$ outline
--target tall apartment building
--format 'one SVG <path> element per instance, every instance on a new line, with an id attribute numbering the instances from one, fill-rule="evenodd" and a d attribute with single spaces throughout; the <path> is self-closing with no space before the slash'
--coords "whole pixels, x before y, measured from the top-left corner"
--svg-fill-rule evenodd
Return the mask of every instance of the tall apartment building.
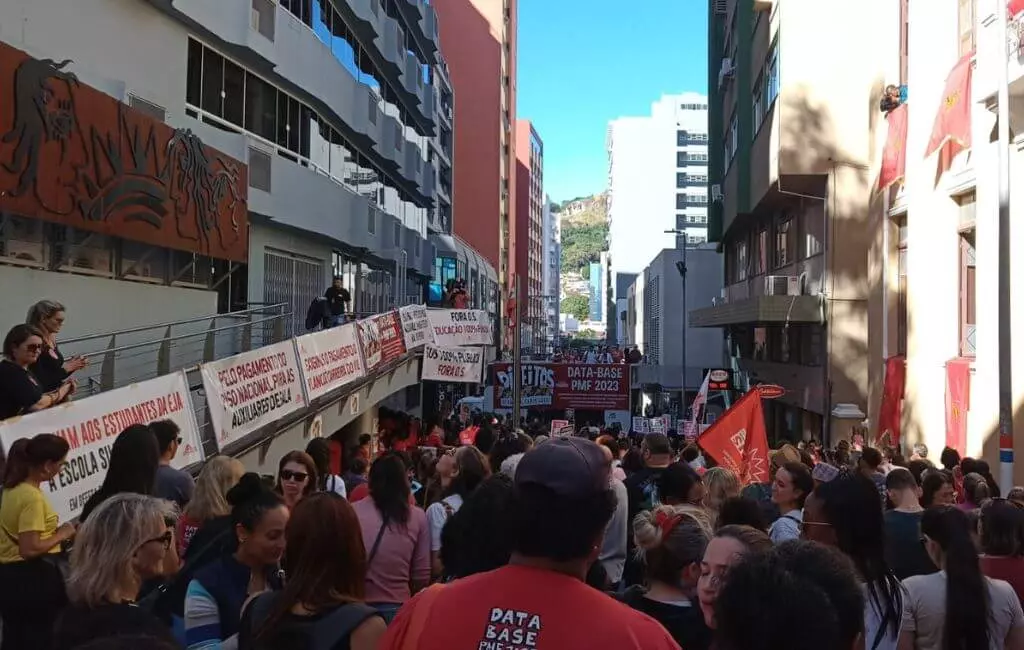
<path id="1" fill-rule="evenodd" d="M 125 310 L 108 308 L 110 295 L 146 307 L 132 317 L 169 322 L 197 312 L 231 309 L 249 303 L 288 304 L 298 331 L 308 304 L 339 274 L 352 291 L 355 311 L 372 312 L 423 298 L 434 264 L 434 247 L 426 238 L 429 211 L 434 207 L 436 171 L 428 158 L 429 142 L 437 128 L 432 70 L 438 50 L 437 15 L 425 0 L 343 2 L 244 0 L 224 2 L 8 0 L 0 5 L 0 70 L 8 79 L 2 114 L 24 116 L 29 107 L 51 100 L 50 116 L 62 126 L 43 141 L 0 144 L 0 159 L 14 161 L 12 146 L 28 147 L 38 155 L 18 183 L 0 170 L 0 185 L 25 191 L 0 197 L 5 219 L 0 272 L 10 305 L 24 305 L 44 295 L 62 300 L 95 331 L 127 326 Z M 67 179 L 67 183 L 31 192 L 33 183 Z M 21 306 L 7 320 L 21 320 Z"/>
<path id="2" fill-rule="evenodd" d="M 447 61 L 455 97 L 454 111 L 459 122 L 455 135 L 455 166 L 454 191 L 458 198 L 454 206 L 454 233 L 480 253 L 497 271 L 500 283 L 505 287 L 510 269 L 509 245 L 516 198 L 515 179 L 516 51 L 517 0 L 433 0 L 431 4 L 437 12 L 440 25 L 440 44 Z M 409 0 L 394 0 L 401 5 Z M 507 298 L 507 290 L 500 295 Z"/>
<path id="3" fill-rule="evenodd" d="M 1019 133 L 1024 132 L 1024 114 L 1018 100 L 1024 93 L 1024 66 L 1021 54 L 1022 14 L 1012 15 L 1007 34 L 1000 34 L 996 11 L 1019 10 L 1019 3 L 961 0 L 932 6 L 901 1 L 901 16 L 891 17 L 889 29 L 904 32 L 900 48 L 890 47 L 891 56 L 900 58 L 886 82 L 909 87 L 905 155 L 905 183 L 892 186 L 889 193 L 886 320 L 888 355 L 906 355 L 906 381 L 902 423 L 906 442 L 924 442 L 934 450 L 950 444 L 970 456 L 984 458 L 993 466 L 1018 454 L 1000 455 L 1000 447 L 1019 452 L 1024 425 L 1021 342 L 1014 339 L 1010 356 L 999 348 L 999 214 L 997 117 L 1000 66 L 1008 67 L 1009 97 L 1010 233 L 1000 233 L 1011 249 L 1009 309 L 1013 333 L 1024 327 L 1024 285 L 1019 280 L 1024 250 L 1019 231 L 1024 205 L 1018 182 L 1022 159 Z M 948 126 L 967 130 L 946 134 L 967 142 L 969 150 L 947 145 L 926 156 L 939 113 L 961 103 L 970 109 L 970 121 Z M 1011 361 L 1014 439 L 999 442 L 999 361 Z M 970 86 L 946 86 L 961 58 L 973 53 Z M 958 380 L 960 400 L 954 405 L 945 395 Z M 1014 464 L 1013 484 L 1024 481 L 1021 465 Z M 900 136 L 890 139 L 889 146 L 899 145 Z M 956 419 L 962 427 L 946 425 Z"/>
<path id="4" fill-rule="evenodd" d="M 843 15 L 843 30 L 821 28 L 835 18 L 833 5 L 815 0 L 709 1 L 709 51 L 710 177 L 712 201 L 709 232 L 724 255 L 725 287 L 719 299 L 690 313 L 690 325 L 726 328 L 733 365 L 752 382 L 780 384 L 787 394 L 766 404 L 769 433 L 776 439 L 848 437 L 851 424 L 846 415 L 876 413 L 882 375 L 881 342 L 870 335 L 881 321 L 879 248 L 884 208 L 874 192 L 885 122 L 877 108 L 886 82 L 897 72 L 899 2 L 868 0 Z M 871 34 L 871 47 L 864 47 L 863 34 Z"/>
<path id="5" fill-rule="evenodd" d="M 542 253 L 542 299 L 546 325 L 546 340 L 550 343 L 552 348 L 557 341 L 559 334 L 559 319 L 561 279 L 560 274 L 561 237 L 560 214 L 551 210 L 552 205 L 549 196 L 545 193 L 543 202 L 542 225 L 543 248 Z M 545 350 L 546 353 L 554 350 Z"/>
<path id="6" fill-rule="evenodd" d="M 608 205 L 611 264 L 614 272 L 637 273 L 647 266 L 662 249 L 674 242 L 665 230 L 677 229 L 686 233 L 675 238 L 675 247 L 682 248 L 685 239 L 694 244 L 706 241 L 708 140 L 707 129 L 707 97 L 693 92 L 677 95 L 666 95 L 653 102 L 650 116 L 618 118 L 609 124 L 607 142 L 609 165 L 609 192 Z"/>
<path id="7" fill-rule="evenodd" d="M 546 335 L 546 313 L 543 287 L 544 265 L 543 251 L 544 223 L 543 142 L 530 121 L 521 119 L 516 121 L 516 210 L 510 234 L 510 285 L 518 275 L 524 322 L 523 346 L 535 354 L 541 354 L 548 346 Z"/>

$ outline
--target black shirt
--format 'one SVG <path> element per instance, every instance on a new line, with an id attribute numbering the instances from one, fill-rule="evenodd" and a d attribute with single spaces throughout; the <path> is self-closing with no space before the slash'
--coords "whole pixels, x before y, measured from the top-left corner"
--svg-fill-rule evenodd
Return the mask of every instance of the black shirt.
<path id="1" fill-rule="evenodd" d="M 0 420 L 28 413 L 30 408 L 41 400 L 44 392 L 38 381 L 31 372 L 9 360 L 3 358 L 0 362 Z"/>
<path id="2" fill-rule="evenodd" d="M 652 510 L 660 501 L 658 494 L 657 481 L 666 468 L 645 467 L 628 476 L 624 483 L 627 490 L 628 502 L 628 521 L 632 523 L 639 512 Z M 625 585 L 634 585 L 642 582 L 642 564 L 636 558 L 632 526 L 627 526 L 627 557 L 622 580 Z"/>
<path id="3" fill-rule="evenodd" d="M 921 540 L 920 523 L 924 511 L 906 512 L 896 510 L 889 510 L 884 514 L 885 526 L 885 548 L 887 562 L 893 572 L 900 580 L 917 575 L 925 575 L 934 573 L 938 570 L 929 557 Z"/>
<path id="4" fill-rule="evenodd" d="M 91 607 L 72 605 L 63 610 L 59 616 L 53 631 L 51 647 L 55 650 L 64 650 L 77 647 L 98 639 L 129 636 L 156 639 L 172 645 L 168 647 L 180 648 L 170 630 L 149 612 L 130 604 L 107 604 L 96 607 Z M 150 646 L 143 641 L 137 645 L 141 648 Z"/>
<path id="5" fill-rule="evenodd" d="M 331 286 L 326 290 L 325 295 L 329 305 L 330 313 L 335 316 L 341 315 L 345 313 L 345 305 L 351 301 L 349 290 L 342 288 L 338 288 Z"/>
<path id="6" fill-rule="evenodd" d="M 685 605 L 670 604 L 648 599 L 643 588 L 638 585 L 626 590 L 621 597 L 621 601 L 632 608 L 653 618 L 661 624 L 684 650 L 708 650 L 711 646 L 712 632 L 705 623 L 702 611 L 696 603 Z"/>
<path id="7" fill-rule="evenodd" d="M 52 348 L 44 345 L 36 362 L 29 367 L 31 371 L 38 381 L 43 392 L 49 392 L 57 389 L 70 376 L 63 368 L 65 358 L 56 346 Z"/>

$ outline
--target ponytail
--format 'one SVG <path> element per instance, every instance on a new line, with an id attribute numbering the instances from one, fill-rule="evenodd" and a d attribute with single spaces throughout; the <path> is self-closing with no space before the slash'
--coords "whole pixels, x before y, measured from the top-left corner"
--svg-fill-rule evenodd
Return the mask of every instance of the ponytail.
<path id="1" fill-rule="evenodd" d="M 66 440 L 54 434 L 44 433 L 31 438 L 23 438 L 16 440 L 8 451 L 3 477 L 3 487 L 7 489 L 13 488 L 27 480 L 32 470 L 40 467 L 48 462 L 58 463 L 66 457 L 69 450 L 69 446 Z"/>
<path id="2" fill-rule="evenodd" d="M 965 513 L 955 507 L 948 506 L 928 509 L 922 516 L 921 525 L 922 533 L 940 546 L 944 554 L 943 567 L 947 576 L 944 639 L 944 650 L 971 650 L 989 647 L 988 621 L 990 609 L 990 600 L 987 582 L 980 569 L 978 554 L 971 537 L 969 521 Z"/>

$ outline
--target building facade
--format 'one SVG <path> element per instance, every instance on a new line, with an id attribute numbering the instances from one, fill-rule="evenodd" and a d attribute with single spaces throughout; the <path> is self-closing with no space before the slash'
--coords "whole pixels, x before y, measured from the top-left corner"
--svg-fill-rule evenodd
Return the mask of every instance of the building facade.
<path id="1" fill-rule="evenodd" d="M 519 279 L 519 299 L 523 306 L 523 347 L 535 355 L 543 354 L 550 346 L 547 336 L 547 321 L 544 288 L 544 217 L 545 203 L 543 167 L 544 151 L 542 140 L 529 120 L 516 120 L 516 210 L 510 234 L 510 277 L 507 282 L 512 286 L 515 278 Z"/>
<path id="2" fill-rule="evenodd" d="M 724 255 L 725 287 L 719 296 L 690 314 L 690 326 L 725 328 L 733 365 L 749 381 L 782 385 L 787 394 L 765 405 L 769 432 L 773 439 L 836 439 L 850 436 L 850 415 L 876 412 L 882 383 L 881 340 L 870 333 L 880 320 L 880 245 L 884 208 L 874 189 L 886 122 L 877 110 L 886 81 L 898 73 L 898 3 L 870 0 L 844 16 L 844 31 L 821 29 L 832 9 L 814 0 L 727 2 L 709 2 L 709 113 L 716 117 L 710 122 L 710 235 Z M 872 47 L 864 48 L 859 34 L 872 33 Z"/>
<path id="3" fill-rule="evenodd" d="M 674 243 L 680 249 L 686 241 L 695 244 L 707 241 L 707 162 L 708 158 L 707 97 L 692 92 L 678 95 L 666 95 L 653 104 L 650 116 L 618 118 L 609 124 L 607 142 L 609 169 L 608 213 L 611 262 L 614 272 L 637 273 L 647 266 L 662 249 L 673 241 L 665 230 L 679 230 Z"/>
<path id="4" fill-rule="evenodd" d="M 453 190 L 458 199 L 455 203 L 453 232 L 472 247 L 495 268 L 503 289 L 501 296 L 507 296 L 506 282 L 510 268 L 509 244 L 516 199 L 515 186 L 516 42 L 517 0 L 435 0 L 430 4 L 437 12 L 440 25 L 440 44 L 446 58 L 451 81 L 455 90 L 454 111 L 458 118 L 458 128 L 455 133 L 455 169 Z"/>
<path id="5" fill-rule="evenodd" d="M 544 352 L 551 352 L 559 337 L 559 316 L 561 277 L 560 271 L 561 239 L 560 214 L 552 211 L 550 198 L 545 194 L 543 202 L 542 219 L 542 238 L 543 242 L 542 259 L 542 300 L 545 317 L 546 339 L 552 349 Z"/>
<path id="6" fill-rule="evenodd" d="M 246 218 L 233 220 L 231 236 L 245 241 L 245 254 L 219 258 L 201 251 L 210 235 L 205 213 L 197 234 L 177 225 L 197 245 L 172 256 L 161 243 L 129 238 L 127 228 L 86 236 L 82 223 L 62 232 L 51 231 L 45 211 L 17 210 L 23 221 L 15 228 L 38 249 L 37 270 L 76 273 L 94 279 L 96 293 L 110 288 L 102 281 L 133 280 L 165 294 L 169 288 L 190 290 L 162 303 L 179 317 L 213 293 L 218 310 L 227 310 L 253 303 L 285 303 L 295 316 L 292 329 L 299 332 L 307 305 L 339 275 L 353 292 L 353 310 L 366 313 L 422 299 L 433 269 L 434 247 L 426 238 L 430 210 L 435 206 L 436 170 L 428 158 L 429 142 L 437 128 L 432 70 L 438 50 L 437 15 L 427 2 L 324 3 L 307 0 L 200 3 L 88 0 L 70 6 L 57 0 L 16 0 L 0 5 L 0 38 L 7 49 L 9 66 L 24 53 L 38 60 L 71 61 L 57 68 L 35 72 L 62 80 L 71 104 L 79 87 L 97 91 L 129 107 L 120 127 L 144 116 L 158 139 L 166 128 L 175 133 L 173 142 L 202 143 L 246 168 Z M 63 117 L 73 123 L 69 138 L 82 138 L 81 155 L 96 159 L 95 143 L 73 127 L 98 118 L 83 101 Z M 54 245 L 65 249 L 73 241 L 82 264 L 70 266 L 47 256 Z M 111 178 L 127 172 L 125 164 L 143 165 L 140 151 L 121 151 Z M 116 119 L 95 127 L 97 135 L 120 128 Z M 122 316 L 107 312 L 112 325 L 126 326 Z M 157 308 L 144 318 L 171 320 Z M 211 191 L 227 191 L 225 181 L 217 180 Z M 6 102 L 33 101 L 6 95 Z"/>
<path id="7" fill-rule="evenodd" d="M 628 324 L 629 291 L 639 275 L 634 273 L 616 273 L 615 278 L 614 300 L 616 329 L 614 338 L 609 335 L 609 343 L 624 347 L 632 337 Z"/>
<path id="8" fill-rule="evenodd" d="M 634 280 L 624 293 L 626 304 L 622 343 L 640 348 L 646 363 L 632 367 L 631 387 L 640 394 L 644 408 L 651 404 L 658 413 L 682 413 L 679 400 L 685 372 L 686 406 L 697 392 L 703 379 L 703 369 L 721 367 L 725 356 L 722 329 L 693 327 L 685 320 L 690 310 L 708 303 L 717 295 L 722 284 L 723 273 L 720 256 L 712 245 L 663 250 Z M 688 270 L 685 285 L 679 268 L 684 262 Z"/>

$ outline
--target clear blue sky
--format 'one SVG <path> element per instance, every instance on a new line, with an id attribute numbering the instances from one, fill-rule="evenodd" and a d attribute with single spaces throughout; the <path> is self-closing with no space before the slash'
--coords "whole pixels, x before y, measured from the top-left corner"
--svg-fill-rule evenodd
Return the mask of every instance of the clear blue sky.
<path id="1" fill-rule="evenodd" d="M 620 116 L 649 114 L 650 104 L 664 93 L 706 92 L 707 50 L 707 0 L 518 0 L 518 117 L 532 120 L 544 144 L 544 189 L 556 202 L 605 190 L 607 182 L 607 157 L 605 142 L 608 122 Z"/>

